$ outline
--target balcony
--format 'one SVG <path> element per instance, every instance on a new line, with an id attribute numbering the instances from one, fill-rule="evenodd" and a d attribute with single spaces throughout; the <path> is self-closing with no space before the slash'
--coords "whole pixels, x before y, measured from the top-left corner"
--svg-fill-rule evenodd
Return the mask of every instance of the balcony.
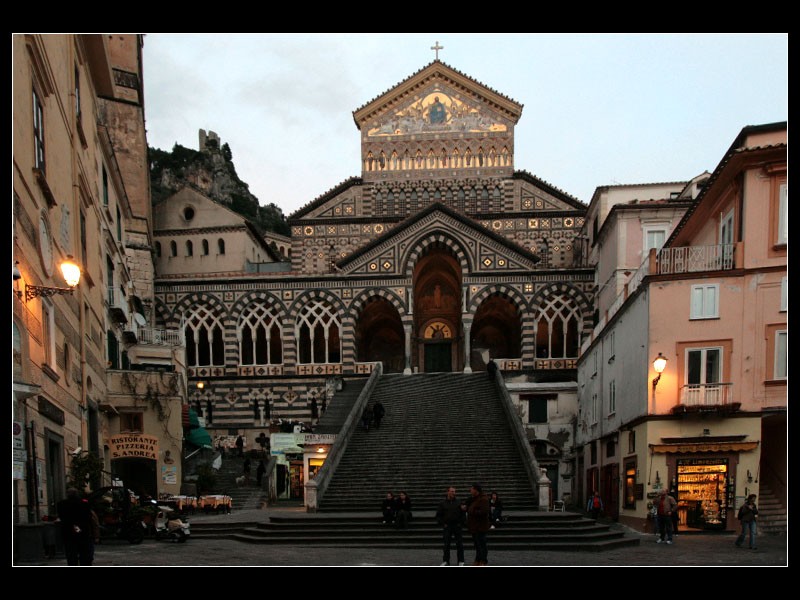
<path id="1" fill-rule="evenodd" d="M 673 414 L 688 413 L 717 412 L 734 412 L 739 410 L 741 403 L 733 401 L 733 383 L 713 383 L 709 384 L 687 384 L 680 389 L 680 403 L 671 409 Z"/>
<path id="2" fill-rule="evenodd" d="M 120 324 L 127 324 L 129 321 L 129 310 L 127 298 L 122 292 L 121 290 L 113 286 L 108 286 L 107 291 L 108 308 L 111 319 Z"/>
<path id="3" fill-rule="evenodd" d="M 143 327 L 139 327 L 137 334 L 139 344 L 166 346 L 184 346 L 182 331 L 177 329 L 156 329 Z"/>
<path id="4" fill-rule="evenodd" d="M 657 274 L 680 274 L 710 271 L 731 270 L 735 268 L 735 244 L 722 244 L 711 246 L 667 247 L 660 250 L 657 256 Z"/>

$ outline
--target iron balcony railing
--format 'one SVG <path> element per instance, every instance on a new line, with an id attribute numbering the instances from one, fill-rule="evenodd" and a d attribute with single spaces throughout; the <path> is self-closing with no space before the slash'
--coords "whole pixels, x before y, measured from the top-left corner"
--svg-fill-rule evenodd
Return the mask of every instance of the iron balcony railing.
<path id="1" fill-rule="evenodd" d="M 182 331 L 177 329 L 158 329 L 141 327 L 138 331 L 138 340 L 140 344 L 162 345 L 169 346 L 180 346 L 184 345 Z"/>
<path id="2" fill-rule="evenodd" d="M 707 383 L 705 384 L 688 384 L 682 387 L 680 391 L 680 403 L 686 406 L 716 406 L 729 405 L 733 403 L 733 383 Z"/>
<path id="3" fill-rule="evenodd" d="M 657 256 L 657 274 L 674 274 L 733 269 L 735 265 L 734 244 L 720 244 L 722 245 L 704 246 L 669 247 L 660 249 Z"/>

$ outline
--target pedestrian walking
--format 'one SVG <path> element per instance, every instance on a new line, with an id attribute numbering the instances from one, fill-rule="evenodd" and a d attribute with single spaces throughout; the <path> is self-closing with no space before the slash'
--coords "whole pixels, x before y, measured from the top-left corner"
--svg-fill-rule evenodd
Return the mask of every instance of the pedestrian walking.
<path id="1" fill-rule="evenodd" d="M 747 497 L 745 504 L 740 508 L 737 516 L 741 523 L 742 529 L 735 543 L 736 547 L 741 547 L 748 537 L 749 549 L 756 550 L 756 524 L 758 512 L 756 501 L 757 496 L 752 494 Z"/>
<path id="2" fill-rule="evenodd" d="M 239 435 L 236 440 L 235 443 L 237 450 L 238 456 L 241 457 L 243 456 L 244 439 L 243 439 L 242 435 Z"/>
<path id="3" fill-rule="evenodd" d="M 656 543 L 673 544 L 672 518 L 672 514 L 677 508 L 677 501 L 668 493 L 666 489 L 661 489 L 660 496 L 657 505 L 657 511 L 660 536 Z"/>
<path id="4" fill-rule="evenodd" d="M 487 364 L 487 374 L 489 379 L 493 381 L 496 379 L 496 374 L 498 370 L 498 366 L 494 360 L 490 358 Z"/>
<path id="5" fill-rule="evenodd" d="M 361 416 L 361 424 L 364 430 L 368 431 L 372 420 L 373 415 L 373 411 L 371 405 L 367 404 L 364 409 Z"/>
<path id="6" fill-rule="evenodd" d="M 599 492 L 595 490 L 589 500 L 587 504 L 587 511 L 591 516 L 595 521 L 603 511 L 604 507 L 602 499 Z"/>
<path id="7" fill-rule="evenodd" d="M 482 491 L 482 486 L 475 482 L 470 489 L 470 493 L 471 497 L 467 506 L 467 527 L 472 536 L 474 546 L 476 555 L 473 565 L 478 566 L 483 566 L 488 565 L 488 557 L 487 534 L 490 528 L 490 506 L 488 497 Z"/>
<path id="8" fill-rule="evenodd" d="M 263 459 L 261 459 L 258 466 L 256 471 L 257 485 L 260 487 L 262 483 L 263 477 L 266 471 L 266 466 Z"/>
<path id="9" fill-rule="evenodd" d="M 437 507 L 436 518 L 439 525 L 443 527 L 443 556 L 441 565 L 447 567 L 450 563 L 451 545 L 455 542 L 458 565 L 463 566 L 465 562 L 462 532 L 462 526 L 466 516 L 465 511 L 466 505 L 458 500 L 456 496 L 456 489 L 452 486 L 447 489 L 446 496 Z"/>
<path id="10" fill-rule="evenodd" d="M 386 412 L 384 406 L 378 399 L 373 406 L 373 417 L 375 424 L 376 429 L 380 429 L 381 421 L 384 416 Z"/>
<path id="11" fill-rule="evenodd" d="M 249 457 L 248 457 L 244 459 L 243 468 L 243 474 L 245 478 L 245 481 L 248 481 L 250 476 L 251 468 L 251 462 Z"/>

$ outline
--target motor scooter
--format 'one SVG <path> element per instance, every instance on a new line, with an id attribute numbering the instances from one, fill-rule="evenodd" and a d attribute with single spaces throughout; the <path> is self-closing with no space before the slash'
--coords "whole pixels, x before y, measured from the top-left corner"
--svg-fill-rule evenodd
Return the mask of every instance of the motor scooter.
<path id="1" fill-rule="evenodd" d="M 156 540 L 164 540 L 179 543 L 184 543 L 190 538 L 190 525 L 185 517 L 182 519 L 178 513 L 168 506 L 157 505 L 158 510 L 154 520 L 154 534 Z"/>

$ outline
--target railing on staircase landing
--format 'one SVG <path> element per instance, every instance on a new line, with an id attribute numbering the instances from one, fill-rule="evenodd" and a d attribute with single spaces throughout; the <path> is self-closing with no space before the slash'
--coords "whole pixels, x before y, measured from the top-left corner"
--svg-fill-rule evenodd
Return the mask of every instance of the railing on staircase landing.
<path id="1" fill-rule="evenodd" d="M 528 441 L 526 432 L 518 416 L 502 375 L 499 370 L 495 374 L 495 384 L 501 392 L 502 400 L 502 405 L 511 426 L 513 438 L 522 456 L 529 479 L 533 486 L 532 492 L 538 500 L 538 509 L 548 511 L 550 507 L 550 482 L 540 468 Z"/>
<path id="2" fill-rule="evenodd" d="M 319 470 L 314 479 L 305 484 L 305 503 L 307 512 L 316 512 L 341 458 L 350 440 L 358 425 L 360 416 L 373 392 L 382 373 L 383 369 L 381 362 L 376 362 L 369 378 L 354 404 L 323 465 Z"/>

